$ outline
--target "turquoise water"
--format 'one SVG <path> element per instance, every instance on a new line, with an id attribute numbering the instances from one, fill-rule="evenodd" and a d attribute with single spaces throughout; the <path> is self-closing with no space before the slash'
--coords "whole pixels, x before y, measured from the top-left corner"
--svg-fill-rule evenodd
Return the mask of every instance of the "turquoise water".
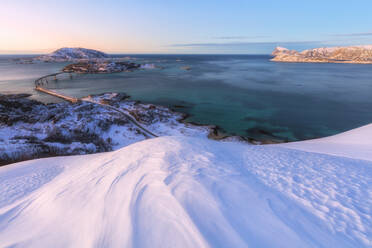
<path id="1" fill-rule="evenodd" d="M 153 63 L 163 68 L 113 74 L 75 75 L 71 81 L 67 76 L 55 82 L 50 82 L 48 87 L 69 95 L 78 97 L 105 92 L 127 92 L 133 99 L 167 106 L 190 115 L 188 121 L 197 123 L 218 125 L 224 132 L 231 135 L 235 134 L 258 139 L 267 139 L 274 135 L 280 139 L 299 140 L 327 136 L 367 124 L 372 122 L 372 65 L 334 64 L 278 63 L 268 61 L 270 56 L 236 55 L 139 55 L 131 57 L 137 63 Z M 3 55 L 0 59 L 0 92 L 32 92 L 34 98 L 48 102 L 57 100 L 32 91 L 33 80 L 40 76 L 60 70 L 66 64 L 54 64 L 46 63 L 27 65 L 16 64 Z M 190 66 L 192 70 L 183 70 L 182 66 Z"/>

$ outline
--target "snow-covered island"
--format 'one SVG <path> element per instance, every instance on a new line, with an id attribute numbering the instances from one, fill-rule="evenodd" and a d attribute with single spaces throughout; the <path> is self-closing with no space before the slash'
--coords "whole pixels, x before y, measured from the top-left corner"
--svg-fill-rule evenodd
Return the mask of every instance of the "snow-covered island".
<path id="1" fill-rule="evenodd" d="M 138 69 L 149 69 L 162 68 L 152 64 L 140 64 L 132 62 L 130 57 L 114 57 L 107 54 L 103 52 L 97 50 L 82 48 L 61 48 L 51 53 L 31 58 L 17 58 L 13 60 L 19 64 L 31 64 L 39 62 L 73 62 L 62 69 L 63 72 L 76 73 L 113 73 L 127 71 L 132 71 Z"/>
<path id="2" fill-rule="evenodd" d="M 281 47 L 277 47 L 271 54 L 275 57 L 270 61 L 281 62 L 297 62 L 320 63 L 345 63 L 368 64 L 372 64 L 372 45 L 368 45 L 364 46 L 360 46 L 338 47 L 318 48 L 307 50 L 300 52 Z"/>
<path id="3" fill-rule="evenodd" d="M 78 61 L 85 60 L 83 61 L 92 60 L 104 60 L 111 59 L 111 57 L 107 54 L 97 50 L 82 48 L 61 48 L 49 54 L 39 56 L 34 59 L 37 60 L 47 62 L 59 62 L 74 61 Z"/>
<path id="4" fill-rule="evenodd" d="M 18 59 L 16 63 L 24 63 L 22 64 L 33 63 L 34 61 L 53 62 L 75 62 L 66 66 L 62 70 L 63 72 L 76 73 L 113 73 L 117 72 L 130 71 L 141 68 L 142 69 L 147 69 L 146 65 L 137 64 L 132 62 L 124 61 L 129 58 L 116 58 L 97 50 L 82 48 L 61 48 L 51 53 L 46 55 L 42 55 L 32 59 Z"/>

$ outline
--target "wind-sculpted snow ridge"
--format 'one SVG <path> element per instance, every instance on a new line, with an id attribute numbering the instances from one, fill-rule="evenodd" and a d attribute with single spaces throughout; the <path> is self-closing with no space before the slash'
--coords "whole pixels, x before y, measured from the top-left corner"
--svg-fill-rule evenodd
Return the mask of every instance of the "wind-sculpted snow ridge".
<path id="1" fill-rule="evenodd" d="M 107 151 L 111 151 L 148 138 L 148 134 L 144 133 L 125 116 L 111 109 L 84 101 L 73 104 L 65 102 L 54 104 L 45 104 L 28 99 L 26 95 L 0 96 L 0 165 L 7 164 L 12 162 L 48 156 L 86 154 Z M 128 100 L 127 94 L 109 93 L 92 97 L 96 101 L 111 105 L 119 109 L 125 110 L 147 129 L 161 136 L 167 135 L 205 137 L 211 132 L 212 128 L 208 126 L 197 126 L 179 122 L 183 118 L 182 114 L 174 112 L 167 108 L 148 104 L 143 104 Z"/>
<path id="2" fill-rule="evenodd" d="M 161 137 L 139 142 L 112 152 L 81 156 L 50 158 L 19 163 L 0 168 L 0 184 L 6 178 L 6 187 L 0 186 L 0 244 L 5 247 L 245 247 L 372 247 L 372 161 L 362 160 L 285 148 L 280 145 L 252 146 L 232 142 L 224 143 L 206 139 L 186 137 Z M 368 126 L 353 134 L 371 133 L 372 126 Z"/>

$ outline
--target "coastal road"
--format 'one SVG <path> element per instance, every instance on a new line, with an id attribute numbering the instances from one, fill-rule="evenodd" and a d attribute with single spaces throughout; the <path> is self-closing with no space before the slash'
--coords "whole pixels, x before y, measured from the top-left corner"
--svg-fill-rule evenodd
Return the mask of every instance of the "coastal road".
<path id="1" fill-rule="evenodd" d="M 159 137 L 159 136 L 150 131 L 141 125 L 135 118 L 131 116 L 128 110 L 124 109 L 124 110 L 114 107 L 110 105 L 105 104 L 95 101 L 92 99 L 86 98 L 80 99 L 82 101 L 93 103 L 104 107 L 115 111 L 120 113 L 126 116 L 129 120 L 130 121 L 144 132 L 149 135 L 153 137 Z"/>
<path id="2" fill-rule="evenodd" d="M 127 119 L 140 129 L 144 134 L 149 136 L 152 137 L 157 137 L 159 136 L 155 134 L 144 127 L 132 116 L 130 114 L 128 110 L 124 110 L 105 104 L 95 101 L 94 100 L 90 98 L 86 98 L 80 99 L 72 97 L 62 94 L 56 92 L 42 87 L 42 81 L 51 76 L 56 76 L 66 72 L 60 72 L 58 73 L 50 74 L 42 77 L 36 80 L 35 81 L 35 90 L 51 95 L 72 103 L 76 103 L 80 101 L 90 102 L 91 103 L 96 104 L 115 111 L 118 112 L 127 117 Z"/>

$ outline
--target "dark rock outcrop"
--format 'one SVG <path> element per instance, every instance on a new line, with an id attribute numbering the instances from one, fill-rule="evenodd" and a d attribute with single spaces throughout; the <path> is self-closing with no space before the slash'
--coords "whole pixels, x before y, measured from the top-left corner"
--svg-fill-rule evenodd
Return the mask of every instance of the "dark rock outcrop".
<path id="1" fill-rule="evenodd" d="M 94 61 L 91 61 L 87 62 L 81 62 L 68 65 L 62 69 L 64 72 L 75 73 L 112 73 L 116 72 L 129 71 L 140 68 L 140 64 L 138 64 L 127 62 L 118 62 L 106 61 L 100 62 Z"/>

